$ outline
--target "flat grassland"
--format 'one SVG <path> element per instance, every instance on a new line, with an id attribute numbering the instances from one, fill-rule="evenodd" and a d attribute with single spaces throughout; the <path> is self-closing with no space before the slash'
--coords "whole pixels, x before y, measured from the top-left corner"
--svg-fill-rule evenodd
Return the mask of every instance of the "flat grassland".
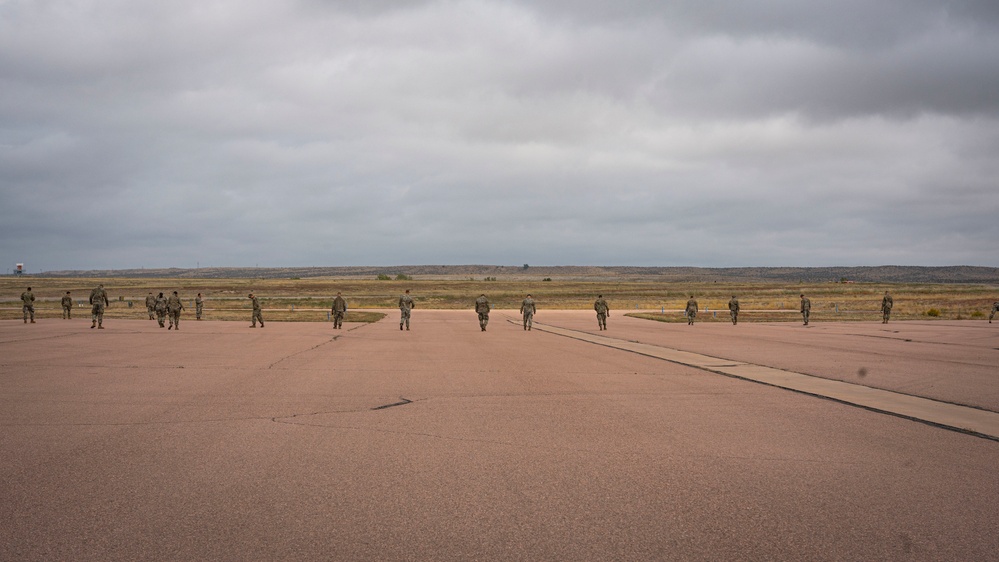
<path id="1" fill-rule="evenodd" d="M 978 284 L 854 283 L 817 283 L 789 284 L 770 281 L 723 282 L 663 282 L 623 277 L 599 280 L 500 278 L 495 280 L 416 277 L 410 280 L 378 280 L 371 278 L 299 278 L 281 279 L 243 278 L 49 278 L 29 277 L 0 277 L 0 319 L 21 319 L 22 313 L 19 295 L 30 285 L 35 296 L 36 318 L 61 318 L 60 298 L 70 290 L 76 317 L 89 317 L 90 309 L 86 302 L 92 289 L 103 282 L 111 302 L 105 317 L 138 319 L 146 317 L 145 296 L 150 293 L 178 291 L 185 305 L 184 318 L 194 319 L 194 298 L 200 291 L 205 301 L 205 319 L 249 321 L 251 305 L 247 296 L 251 291 L 259 297 L 267 321 L 327 321 L 334 293 L 341 291 L 349 304 L 348 322 L 373 322 L 385 316 L 380 312 L 365 312 L 360 309 L 396 309 L 399 295 L 409 288 L 419 309 L 473 309 L 474 298 L 485 293 L 495 309 L 518 309 L 525 295 L 531 293 L 540 311 L 547 309 L 591 309 L 596 296 L 601 293 L 611 306 L 612 314 L 625 314 L 669 322 L 683 322 L 682 310 L 692 294 L 699 302 L 698 321 L 728 321 L 727 301 L 735 294 L 741 303 L 740 321 L 798 321 L 799 294 L 804 293 L 811 299 L 813 321 L 880 321 L 880 301 L 886 289 L 894 298 L 893 320 L 932 319 L 981 319 L 987 317 L 993 303 L 999 299 L 999 286 Z"/>

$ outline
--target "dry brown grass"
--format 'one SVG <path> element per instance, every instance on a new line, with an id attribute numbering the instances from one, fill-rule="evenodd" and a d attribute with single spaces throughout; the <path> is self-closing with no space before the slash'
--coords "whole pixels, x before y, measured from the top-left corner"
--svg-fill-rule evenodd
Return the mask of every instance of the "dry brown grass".
<path id="1" fill-rule="evenodd" d="M 59 301 L 68 289 L 77 303 L 86 301 L 92 288 L 103 282 L 113 303 L 105 313 L 110 318 L 146 318 L 144 300 L 148 292 L 179 292 L 186 306 L 183 318 L 194 320 L 194 298 L 199 291 L 205 300 L 206 319 L 249 321 L 251 307 L 247 294 L 252 291 L 260 298 L 266 321 L 325 321 L 336 291 L 341 291 L 351 306 L 346 321 L 375 321 L 379 316 L 353 312 L 358 309 L 396 309 L 399 295 L 408 288 L 420 309 L 472 309 L 475 297 L 485 292 L 494 308 L 517 309 L 526 294 L 531 293 L 540 309 L 591 309 L 597 294 L 602 294 L 615 312 L 667 312 L 651 318 L 669 321 L 684 321 L 681 312 L 690 294 L 696 296 L 701 310 L 697 321 L 728 321 L 727 302 L 732 295 L 738 295 L 742 308 L 741 321 L 798 321 L 799 294 L 803 292 L 811 299 L 813 320 L 878 320 L 880 301 L 885 289 L 894 296 L 893 320 L 930 319 L 925 312 L 934 308 L 941 311 L 937 319 L 979 318 L 987 315 L 999 295 L 997 286 L 946 284 L 811 284 L 794 286 L 762 282 L 730 283 L 665 283 L 622 278 L 599 281 L 559 279 L 552 281 L 501 278 L 497 281 L 444 279 L 417 279 L 409 281 L 379 281 L 372 279 L 196 279 L 112 278 L 108 279 L 0 277 L 0 319 L 22 318 L 19 296 L 30 284 L 36 297 L 36 317 L 55 318 L 62 316 Z M 89 306 L 77 306 L 73 313 L 89 316 Z"/>

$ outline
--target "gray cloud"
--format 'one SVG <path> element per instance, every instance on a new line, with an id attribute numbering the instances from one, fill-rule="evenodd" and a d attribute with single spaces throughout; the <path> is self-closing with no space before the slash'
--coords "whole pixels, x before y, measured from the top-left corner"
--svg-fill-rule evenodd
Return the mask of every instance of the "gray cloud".
<path id="1" fill-rule="evenodd" d="M 311 265 L 423 263 L 737 265 L 995 264 L 997 155 L 999 151 L 999 18 L 992 2 L 890 2 L 717 4 L 640 2 L 244 2 L 25 2 L 0 0 L 0 258 L 38 269 L 227 265 Z"/>

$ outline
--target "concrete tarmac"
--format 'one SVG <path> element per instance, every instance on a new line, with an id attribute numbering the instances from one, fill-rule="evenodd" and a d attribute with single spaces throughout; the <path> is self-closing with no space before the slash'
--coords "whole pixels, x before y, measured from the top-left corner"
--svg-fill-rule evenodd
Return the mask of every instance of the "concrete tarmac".
<path id="1" fill-rule="evenodd" d="M 606 332 L 598 332 L 594 311 L 544 311 L 536 317 L 540 322 L 599 335 L 662 346 L 837 380 L 999 412 L 999 323 L 991 324 L 984 320 L 964 321 L 852 322 L 812 322 L 806 327 L 800 322 L 769 323 L 729 322 L 662 323 L 623 316 L 629 311 L 613 311 Z M 728 310 L 717 312 L 719 318 L 729 318 Z"/>
<path id="2" fill-rule="evenodd" d="M 89 330 L 89 320 L 0 323 L 0 560 L 991 560 L 999 550 L 999 442 L 537 330 L 524 332 L 511 311 L 494 311 L 488 333 L 480 332 L 474 312 L 414 310 L 411 331 L 399 331 L 396 313 L 373 325 L 347 323 L 342 331 L 320 323 L 270 323 L 252 330 L 247 323 L 182 320 L 180 333 L 144 321 L 105 321 L 106 330 Z M 729 359 L 855 382 L 861 365 L 874 385 L 987 408 L 996 401 L 995 334 L 970 323 L 896 323 L 897 336 L 850 324 L 694 324 L 664 324 L 621 317 L 613 310 L 606 334 L 706 354 L 723 347 Z M 597 333 L 594 313 L 540 311 L 537 321 Z"/>

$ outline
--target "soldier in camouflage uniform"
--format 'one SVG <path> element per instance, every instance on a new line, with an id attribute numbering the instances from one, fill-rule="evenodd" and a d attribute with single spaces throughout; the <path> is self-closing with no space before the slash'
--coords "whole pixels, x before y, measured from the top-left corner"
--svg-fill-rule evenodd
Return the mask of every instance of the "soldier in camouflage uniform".
<path id="1" fill-rule="evenodd" d="M 992 323 L 992 320 L 996 313 L 997 312 L 999 312 L 999 301 L 996 301 L 993 305 L 991 312 L 989 316 L 989 323 Z"/>
<path id="2" fill-rule="evenodd" d="M 93 289 L 89 298 L 89 302 L 92 306 L 92 324 L 91 328 L 95 328 L 103 329 L 102 323 L 105 307 L 109 305 L 109 301 L 105 290 L 103 284 L 99 284 L 97 288 Z"/>
<path id="3" fill-rule="evenodd" d="M 65 295 L 61 298 L 61 304 L 63 311 L 63 319 L 71 319 L 71 314 L 73 303 L 70 291 L 67 291 Z"/>
<path id="4" fill-rule="evenodd" d="M 342 297 L 341 292 L 337 292 L 336 296 L 333 300 L 331 309 L 334 325 L 334 329 L 342 329 L 343 320 L 348 308 L 345 299 Z"/>
<path id="5" fill-rule="evenodd" d="M 533 323 L 533 316 L 536 312 L 536 306 L 531 294 L 528 294 L 522 302 L 522 305 L 520 311 L 523 316 L 523 324 L 524 330 L 530 331 Z"/>
<path id="6" fill-rule="evenodd" d="M 594 309 L 596 312 L 599 330 L 606 330 L 606 319 L 609 314 L 609 307 L 605 299 L 599 294 L 594 304 Z"/>
<path id="7" fill-rule="evenodd" d="M 488 300 L 486 296 L 483 294 L 475 300 L 475 311 L 477 312 L 481 331 L 485 332 L 489 319 L 489 315 L 491 308 Z"/>
<path id="8" fill-rule="evenodd" d="M 258 299 L 253 293 L 249 293 L 248 297 L 252 302 L 252 319 L 251 328 L 255 328 L 258 320 L 262 329 L 264 326 L 264 321 L 262 317 L 262 310 Z"/>
<path id="9" fill-rule="evenodd" d="M 803 317 L 804 325 L 808 325 L 809 321 L 810 311 L 810 300 L 803 294 L 800 295 L 801 302 L 800 307 L 800 311 Z"/>
<path id="10" fill-rule="evenodd" d="M 728 304 L 733 325 L 736 325 L 738 321 L 738 316 L 740 309 L 740 305 L 738 300 L 734 294 Z"/>
<path id="11" fill-rule="evenodd" d="M 886 291 L 881 304 L 881 309 L 883 316 L 883 323 L 887 324 L 889 320 L 892 308 L 893 308 L 893 300 L 888 291 Z"/>
<path id="12" fill-rule="evenodd" d="M 154 320 L 156 298 L 152 292 L 150 292 L 145 299 L 149 320 Z"/>
<path id="13" fill-rule="evenodd" d="M 30 323 L 35 323 L 34 316 L 34 308 L 33 304 L 35 300 L 31 287 L 27 287 L 27 290 L 20 295 L 23 306 L 22 305 L 24 323 L 29 323 L 29 314 L 30 316 Z"/>
<path id="14" fill-rule="evenodd" d="M 698 311 L 698 304 L 692 294 L 686 304 L 685 313 L 687 317 L 688 321 L 688 325 L 693 325 Z"/>
<path id="15" fill-rule="evenodd" d="M 167 307 L 169 315 L 169 325 L 168 330 L 175 328 L 179 331 L 179 323 L 181 312 L 184 308 L 181 300 L 178 295 L 178 291 L 174 291 L 167 301 Z"/>
<path id="16" fill-rule="evenodd" d="M 164 329 L 167 314 L 168 312 L 168 300 L 160 291 L 154 302 L 154 311 L 155 311 L 159 327 Z"/>
<path id="17" fill-rule="evenodd" d="M 202 318 L 204 303 L 201 293 L 198 293 L 195 300 L 196 310 L 196 320 L 200 321 Z"/>
<path id="18" fill-rule="evenodd" d="M 400 318 L 400 330 L 403 330 L 403 326 L 405 325 L 405 329 L 408 331 L 410 327 L 409 325 L 410 321 L 411 311 L 415 307 L 415 303 L 409 294 L 410 290 L 407 289 L 403 295 L 399 298 L 399 306 L 401 315 Z"/>

